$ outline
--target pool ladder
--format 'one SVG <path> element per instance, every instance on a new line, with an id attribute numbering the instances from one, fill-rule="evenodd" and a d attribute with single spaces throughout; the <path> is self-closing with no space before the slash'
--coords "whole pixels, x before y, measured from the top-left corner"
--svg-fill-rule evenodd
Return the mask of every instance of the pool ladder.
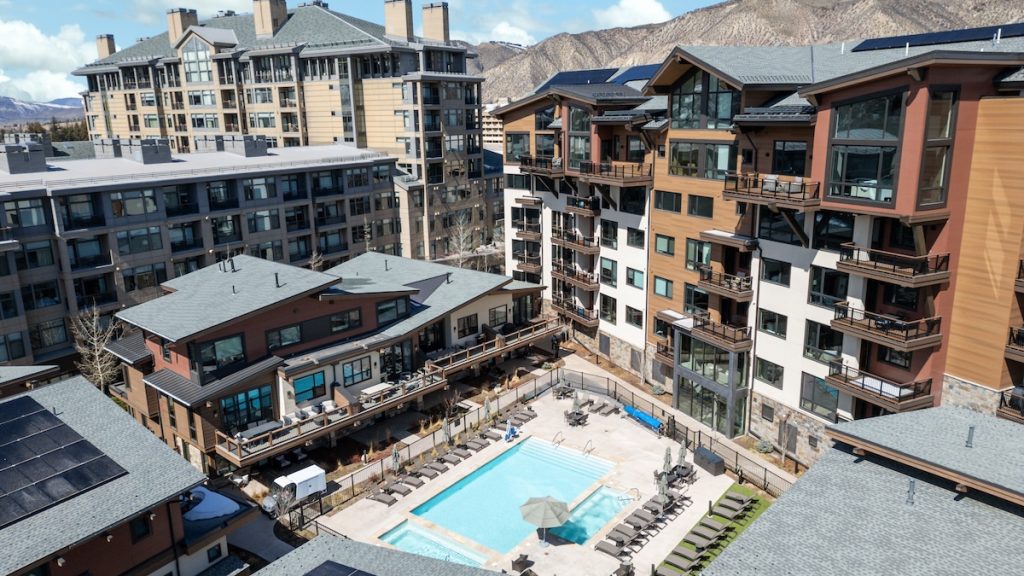
<path id="1" fill-rule="evenodd" d="M 619 500 L 623 502 L 639 501 L 641 499 L 640 490 L 634 487 L 627 491 L 627 494 L 619 497 Z M 635 497 L 631 495 L 635 493 Z"/>
<path id="2" fill-rule="evenodd" d="M 562 431 L 557 431 L 551 442 L 557 447 L 560 447 L 562 441 L 564 441 L 564 436 Z"/>
<path id="3" fill-rule="evenodd" d="M 583 454 L 586 455 L 590 455 L 594 449 L 593 441 L 592 440 L 588 440 L 583 450 Z"/>

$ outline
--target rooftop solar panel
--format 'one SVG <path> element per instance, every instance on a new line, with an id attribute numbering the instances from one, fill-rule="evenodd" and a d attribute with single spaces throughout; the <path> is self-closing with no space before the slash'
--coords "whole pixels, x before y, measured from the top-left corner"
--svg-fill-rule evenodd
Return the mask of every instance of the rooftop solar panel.
<path id="1" fill-rule="evenodd" d="M 991 40 L 997 36 L 1004 38 L 1024 36 L 1024 23 L 1019 23 L 957 30 L 870 39 L 863 41 L 854 48 L 852 52 L 886 49 L 902 48 L 906 46 L 927 46 L 932 45 Z"/>
<path id="2" fill-rule="evenodd" d="M 0 404 L 0 529 L 123 475 L 128 472 L 31 397 L 22 397 Z"/>
<path id="3" fill-rule="evenodd" d="M 539 93 L 551 87 L 562 85 L 575 85 L 596 84 L 605 83 L 619 69 L 615 68 L 603 69 L 581 70 L 558 72 L 535 91 Z"/>
<path id="4" fill-rule="evenodd" d="M 643 65 L 631 67 L 613 79 L 614 83 L 623 84 L 627 82 L 638 80 L 648 80 L 653 77 L 662 64 L 652 64 L 650 65 Z"/>
<path id="5" fill-rule="evenodd" d="M 373 574 L 343 565 L 333 561 L 327 561 L 308 572 L 303 576 L 374 576 Z"/>

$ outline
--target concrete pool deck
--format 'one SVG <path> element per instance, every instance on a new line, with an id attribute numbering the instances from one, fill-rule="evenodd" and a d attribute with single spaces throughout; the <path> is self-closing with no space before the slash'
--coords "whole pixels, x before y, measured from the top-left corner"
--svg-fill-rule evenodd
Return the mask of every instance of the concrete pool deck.
<path id="1" fill-rule="evenodd" d="M 538 416 L 524 426 L 519 441 L 532 437 L 550 443 L 558 434 L 562 439 L 560 447 L 581 452 L 591 443 L 593 455 L 613 463 L 613 469 L 585 490 L 569 505 L 571 509 L 602 485 L 625 493 L 640 494 L 640 500 L 630 502 L 585 545 L 566 544 L 541 547 L 536 536 L 531 534 L 509 553 L 501 554 L 414 515 L 410 512 L 516 444 L 496 442 L 417 489 L 390 507 L 378 502 L 362 499 L 330 516 L 319 520 L 324 526 L 355 540 L 386 546 L 378 537 L 405 521 L 428 528 L 487 558 L 483 567 L 498 571 L 511 568 L 511 562 L 520 554 L 528 554 L 535 571 L 542 575 L 604 575 L 612 573 L 619 565 L 619 560 L 595 550 L 594 546 L 615 526 L 657 492 L 653 472 L 662 468 L 666 446 L 672 449 L 673 459 L 677 458 L 678 444 L 666 438 L 659 438 L 654 433 L 620 414 L 605 416 L 590 413 L 588 425 L 581 427 L 571 427 L 564 423 L 563 412 L 571 408 L 572 400 L 557 400 L 549 393 L 532 403 Z M 727 476 L 713 477 L 699 468 L 697 480 L 686 492 L 693 503 L 651 538 L 631 559 L 639 574 L 647 573 L 652 565 L 659 565 L 707 510 L 707 503 L 718 499 L 734 482 Z"/>

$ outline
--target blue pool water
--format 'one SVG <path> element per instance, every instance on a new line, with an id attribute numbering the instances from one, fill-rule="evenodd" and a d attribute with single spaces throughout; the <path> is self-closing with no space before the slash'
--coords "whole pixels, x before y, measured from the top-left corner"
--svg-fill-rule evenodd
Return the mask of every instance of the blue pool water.
<path id="1" fill-rule="evenodd" d="M 476 567 L 483 565 L 485 558 L 465 548 L 453 541 L 412 524 L 407 521 L 402 523 L 382 536 L 380 539 L 404 551 L 428 557 Z"/>
<path id="2" fill-rule="evenodd" d="M 416 515 L 501 553 L 507 553 L 527 537 L 537 531 L 535 527 L 522 520 L 519 507 L 531 497 L 550 496 L 565 502 L 573 502 L 587 488 L 611 469 L 612 463 L 534 439 L 527 439 L 412 511 Z"/>
<path id="3" fill-rule="evenodd" d="M 580 545 L 585 543 L 599 531 L 626 506 L 629 500 L 622 493 L 606 487 L 600 487 L 573 509 L 567 523 L 557 528 L 551 529 L 550 533 Z"/>

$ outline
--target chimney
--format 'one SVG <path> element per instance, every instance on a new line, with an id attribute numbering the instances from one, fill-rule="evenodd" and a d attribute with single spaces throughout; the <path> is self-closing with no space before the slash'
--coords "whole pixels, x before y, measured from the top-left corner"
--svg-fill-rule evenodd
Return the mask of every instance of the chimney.
<path id="1" fill-rule="evenodd" d="M 385 33 L 387 36 L 410 41 L 414 39 L 412 8 L 411 0 L 384 0 L 385 12 Z"/>
<path id="2" fill-rule="evenodd" d="M 174 46 L 188 28 L 194 25 L 198 25 L 198 18 L 197 11 L 193 9 L 177 8 L 167 10 L 168 28 L 168 38 L 171 45 Z"/>
<path id="3" fill-rule="evenodd" d="M 449 24 L 449 8 L 447 2 L 434 2 L 436 3 L 425 4 L 422 11 L 423 25 L 423 38 L 429 40 L 447 43 L 450 41 Z"/>
<path id="4" fill-rule="evenodd" d="M 116 52 L 115 40 L 113 34 L 104 34 L 96 36 L 96 46 L 98 55 L 98 59 L 103 59 L 110 56 Z"/>
<path id="5" fill-rule="evenodd" d="M 255 31 L 258 38 L 266 38 L 273 37 L 284 24 L 288 17 L 288 12 L 286 0 L 253 0 L 253 11 L 254 15 Z"/>

